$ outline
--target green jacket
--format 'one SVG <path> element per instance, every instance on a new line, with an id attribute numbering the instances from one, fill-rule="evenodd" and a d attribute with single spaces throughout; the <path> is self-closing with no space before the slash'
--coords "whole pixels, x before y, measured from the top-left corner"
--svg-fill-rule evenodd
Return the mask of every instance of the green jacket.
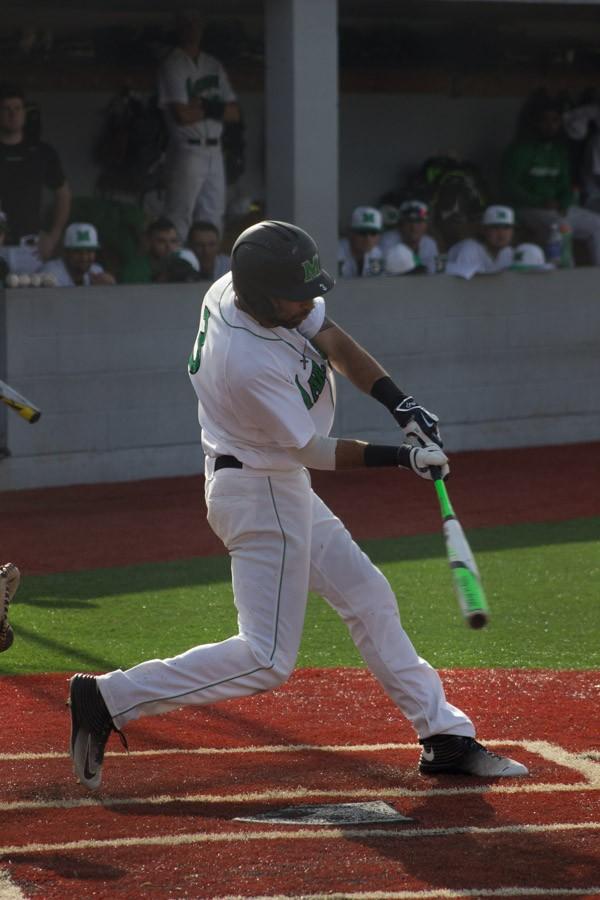
<path id="1" fill-rule="evenodd" d="M 566 149 L 558 143 L 532 138 L 513 142 L 507 149 L 502 160 L 502 186 L 506 201 L 517 207 L 544 207 L 549 200 L 556 201 L 560 209 L 567 209 L 572 201 L 572 188 L 569 161 Z"/>
<path id="2" fill-rule="evenodd" d="M 153 279 L 153 273 L 149 255 L 139 255 L 132 258 L 124 267 L 121 274 L 121 283 L 150 283 Z"/>

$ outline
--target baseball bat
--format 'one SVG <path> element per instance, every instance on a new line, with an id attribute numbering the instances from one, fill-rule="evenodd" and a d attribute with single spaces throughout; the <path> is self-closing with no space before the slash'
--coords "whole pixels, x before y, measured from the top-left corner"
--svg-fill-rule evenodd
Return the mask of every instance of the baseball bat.
<path id="1" fill-rule="evenodd" d="M 15 390 L 2 380 L 0 380 L 0 400 L 8 406 L 16 411 L 19 415 L 30 423 L 35 423 L 41 417 L 41 410 L 30 401 Z"/>
<path id="2" fill-rule="evenodd" d="M 430 467 L 441 510 L 446 549 L 456 596 L 464 618 L 469 626 L 474 629 L 482 628 L 489 622 L 489 610 L 478 569 L 470 547 L 461 525 L 455 514 L 439 467 Z"/>

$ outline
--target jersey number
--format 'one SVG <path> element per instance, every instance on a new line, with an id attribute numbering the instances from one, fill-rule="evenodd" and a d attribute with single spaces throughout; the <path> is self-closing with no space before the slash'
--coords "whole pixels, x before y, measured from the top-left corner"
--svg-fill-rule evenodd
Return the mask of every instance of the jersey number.
<path id="1" fill-rule="evenodd" d="M 198 372 L 201 362 L 201 354 L 206 338 L 210 313 L 209 307 L 205 306 L 198 333 L 192 353 L 189 358 L 188 363 L 188 372 L 192 375 Z"/>

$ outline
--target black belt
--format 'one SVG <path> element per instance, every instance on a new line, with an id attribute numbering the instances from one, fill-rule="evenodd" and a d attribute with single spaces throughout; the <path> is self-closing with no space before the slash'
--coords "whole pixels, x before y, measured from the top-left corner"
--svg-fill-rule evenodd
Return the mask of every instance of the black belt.
<path id="1" fill-rule="evenodd" d="M 239 469 L 243 468 L 243 464 L 236 457 L 229 455 L 222 455 L 215 458 L 214 470 L 215 472 L 224 468 L 232 468 Z"/>
<path id="2" fill-rule="evenodd" d="M 188 139 L 187 143 L 191 145 L 198 145 L 215 146 L 219 145 L 220 141 L 216 137 L 211 139 L 204 139 L 206 140 L 198 139 Z"/>

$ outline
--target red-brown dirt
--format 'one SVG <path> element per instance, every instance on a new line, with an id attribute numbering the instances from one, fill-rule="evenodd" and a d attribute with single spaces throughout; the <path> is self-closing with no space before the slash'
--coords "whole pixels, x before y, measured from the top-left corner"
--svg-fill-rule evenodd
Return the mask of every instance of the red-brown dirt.
<path id="1" fill-rule="evenodd" d="M 270 694 L 136 722 L 127 730 L 132 754 L 117 753 L 118 741 L 111 742 L 99 804 L 89 806 L 89 794 L 75 783 L 66 752 L 65 675 L 4 678 L 4 745 L 0 759 L 2 774 L 0 859 L 26 896 L 60 900 L 85 897 L 215 898 L 229 896 L 297 896 L 304 894 L 439 891 L 475 891 L 515 888 L 515 899 L 529 888 L 567 891 L 578 898 L 597 896 L 600 773 L 590 778 L 590 751 L 597 748 L 598 673 L 503 670 L 468 670 L 443 673 L 449 698 L 477 718 L 482 739 L 504 742 L 501 748 L 530 766 L 529 778 L 506 780 L 495 787 L 477 779 L 450 777 L 430 779 L 415 774 L 418 751 L 410 728 L 366 671 L 307 670 L 296 673 L 286 685 Z M 323 837 L 319 827 L 269 825 L 235 821 L 236 817 L 296 804 L 346 802 L 381 798 L 413 820 L 405 825 L 373 825 Z M 264 749 L 283 745 L 312 745 L 282 754 Z M 47 758 L 5 758 L 21 752 L 61 755 Z M 102 845 L 115 839 L 131 840 L 131 846 Z M 351 749 L 360 744 L 384 745 L 369 751 Z M 217 752 L 189 753 L 196 748 L 216 748 Z M 336 745 L 325 753 L 314 745 Z M 543 751 L 529 741 L 546 741 Z"/>
<path id="2" fill-rule="evenodd" d="M 123 483 L 104 484 L 0 493 L 0 544 L 3 560 L 13 560 L 27 574 L 89 569 L 221 554 L 224 548 L 206 524 L 202 476 Z M 600 515 L 600 443 L 453 454 L 452 475 L 448 485 L 454 507 L 465 528 L 525 522 L 553 521 Z M 313 485 L 358 540 L 434 532 L 440 529 L 439 509 L 431 485 L 409 473 L 383 469 L 312 473 Z"/>

